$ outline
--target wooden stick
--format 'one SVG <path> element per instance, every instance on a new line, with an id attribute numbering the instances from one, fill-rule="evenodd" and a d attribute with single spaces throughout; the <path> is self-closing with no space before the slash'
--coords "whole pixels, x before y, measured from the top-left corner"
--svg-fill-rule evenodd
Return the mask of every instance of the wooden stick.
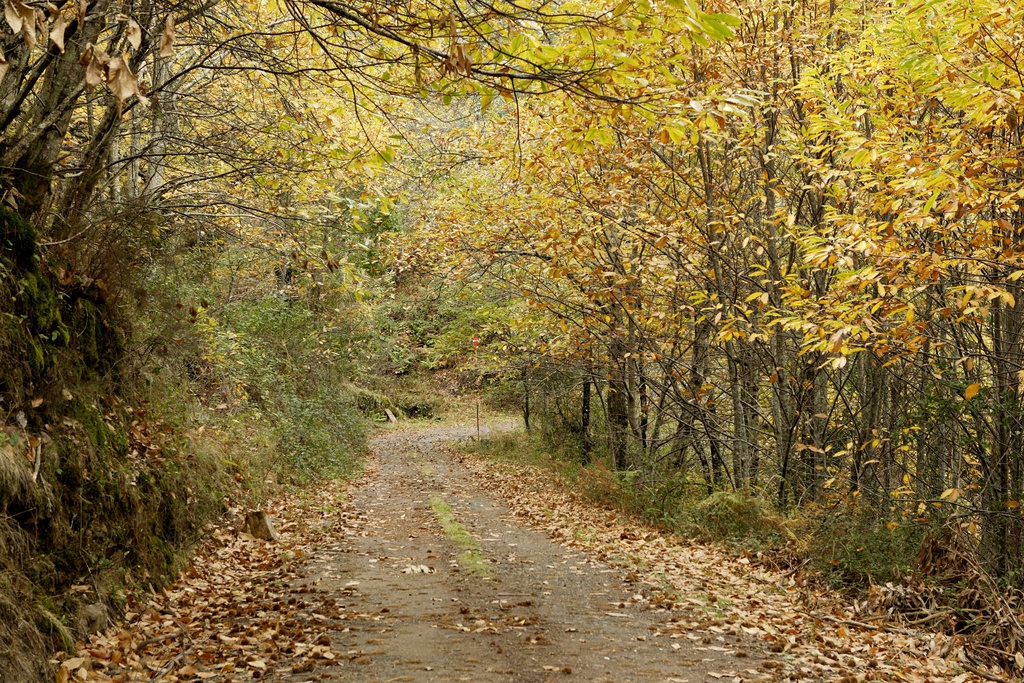
<path id="1" fill-rule="evenodd" d="M 921 618 L 907 622 L 903 622 L 908 626 L 918 626 L 953 614 L 953 610 L 945 610 L 943 611 L 938 611 Z"/>
<path id="2" fill-rule="evenodd" d="M 136 652 L 140 653 L 147 646 L 154 643 L 169 639 L 177 638 L 185 635 L 185 631 L 177 631 L 153 637 L 142 641 L 136 648 Z"/>
<path id="3" fill-rule="evenodd" d="M 841 619 L 827 615 L 823 615 L 807 612 L 804 613 L 814 618 L 845 625 L 850 625 L 871 630 L 879 630 L 897 633 L 910 636 L 917 636 L 919 634 L 909 630 L 890 626 L 879 626 L 863 622 L 845 619 Z"/>
<path id="4" fill-rule="evenodd" d="M 969 671 L 970 671 L 986 679 L 995 683 L 1009 683 L 1008 680 L 995 674 L 961 661 L 959 664 Z"/>
<path id="5" fill-rule="evenodd" d="M 783 581 L 796 573 L 810 562 L 810 559 L 806 559 L 796 566 L 778 577 L 776 583 L 781 585 Z"/>
<path id="6" fill-rule="evenodd" d="M 40 445 L 36 447 L 36 455 L 34 464 L 34 468 L 32 478 L 33 483 L 37 482 L 40 474 L 42 461 L 42 442 Z"/>
<path id="7" fill-rule="evenodd" d="M 184 658 L 188 656 L 194 648 L 192 646 L 186 650 L 181 652 L 166 663 L 166 664 L 156 671 L 150 679 L 150 683 L 154 683 L 160 680 L 169 673 L 172 668 L 180 661 L 184 661 Z"/>

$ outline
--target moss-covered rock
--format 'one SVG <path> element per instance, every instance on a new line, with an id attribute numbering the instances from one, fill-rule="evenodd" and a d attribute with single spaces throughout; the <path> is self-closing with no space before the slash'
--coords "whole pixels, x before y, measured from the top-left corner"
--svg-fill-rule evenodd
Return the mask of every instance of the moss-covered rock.
<path id="1" fill-rule="evenodd" d="M 35 273 L 28 273 L 18 280 L 19 290 L 19 308 L 30 324 L 33 332 L 54 346 L 66 346 L 70 337 L 67 327 L 63 323 L 58 295 L 45 277 Z"/>
<path id="2" fill-rule="evenodd" d="M 63 321 L 60 298 L 46 277 L 36 272 L 27 272 L 20 275 L 15 284 L 13 313 L 5 322 L 5 338 L 11 355 L 22 358 L 27 365 L 27 370 L 35 381 L 41 379 L 53 363 L 55 350 L 67 346 L 71 339 L 69 330 Z"/>
<path id="3" fill-rule="evenodd" d="M 82 360 L 89 368 L 98 369 L 105 367 L 110 361 L 120 356 L 122 346 L 120 338 L 106 321 L 100 308 L 93 302 L 83 298 L 77 298 L 71 303 L 68 327 L 70 328 L 72 345 L 78 352 Z"/>
<path id="4" fill-rule="evenodd" d="M 78 291 L 62 291 L 49 273 L 38 265 L 35 253 L 35 233 L 31 226 L 9 210 L 0 209 L 0 395 L 14 393 L 21 387 L 43 383 L 59 376 L 62 382 L 88 380 L 94 371 L 106 369 L 121 356 L 123 341 L 108 320 L 110 313 Z"/>

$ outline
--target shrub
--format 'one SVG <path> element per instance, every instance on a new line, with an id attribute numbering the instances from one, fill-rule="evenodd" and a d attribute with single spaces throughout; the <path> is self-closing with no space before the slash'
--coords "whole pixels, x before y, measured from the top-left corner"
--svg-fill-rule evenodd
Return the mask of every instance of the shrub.
<path id="1" fill-rule="evenodd" d="M 744 492 L 721 491 L 712 494 L 693 506 L 692 513 L 693 522 L 703 535 L 712 538 L 721 538 L 733 540 L 751 540 L 756 539 L 760 542 L 777 542 L 787 537 L 788 533 L 782 518 L 767 501 Z"/>
<path id="2" fill-rule="evenodd" d="M 824 574 L 829 583 L 836 585 L 866 585 L 871 581 L 882 583 L 906 574 L 911 570 L 925 534 L 931 526 L 912 522 L 897 522 L 879 518 L 876 512 L 854 501 L 845 501 L 834 507 L 810 509 L 798 521 L 802 550 Z"/>

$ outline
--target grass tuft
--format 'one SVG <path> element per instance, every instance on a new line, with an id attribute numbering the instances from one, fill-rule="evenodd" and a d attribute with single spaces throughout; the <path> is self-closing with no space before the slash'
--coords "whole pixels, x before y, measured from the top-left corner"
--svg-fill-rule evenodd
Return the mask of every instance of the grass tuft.
<path id="1" fill-rule="evenodd" d="M 466 529 L 456 520 L 448 503 L 439 497 L 432 497 L 430 505 L 446 536 L 463 551 L 459 556 L 460 566 L 470 573 L 482 578 L 489 579 L 494 576 L 478 543 Z"/>

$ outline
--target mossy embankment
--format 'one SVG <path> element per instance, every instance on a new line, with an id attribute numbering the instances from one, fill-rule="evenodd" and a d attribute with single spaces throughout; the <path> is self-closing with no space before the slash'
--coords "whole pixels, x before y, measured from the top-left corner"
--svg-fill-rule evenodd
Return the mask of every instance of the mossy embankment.
<path id="1" fill-rule="evenodd" d="M 102 284 L 60 274 L 39 261 L 34 229 L 10 210 L 0 210 L 0 413 L 4 418 L 0 441 L 0 679 L 13 682 L 53 679 L 46 661 L 55 649 L 71 650 L 83 627 L 79 617 L 85 605 L 93 604 L 93 614 L 115 610 L 124 603 L 124 585 L 159 585 L 173 576 L 180 565 L 182 553 L 208 519 L 223 509 L 224 494 L 242 487 L 226 468 L 199 457 L 169 425 L 148 416 L 138 396 L 127 395 L 121 380 L 127 337 L 113 309 L 104 298 Z"/>

